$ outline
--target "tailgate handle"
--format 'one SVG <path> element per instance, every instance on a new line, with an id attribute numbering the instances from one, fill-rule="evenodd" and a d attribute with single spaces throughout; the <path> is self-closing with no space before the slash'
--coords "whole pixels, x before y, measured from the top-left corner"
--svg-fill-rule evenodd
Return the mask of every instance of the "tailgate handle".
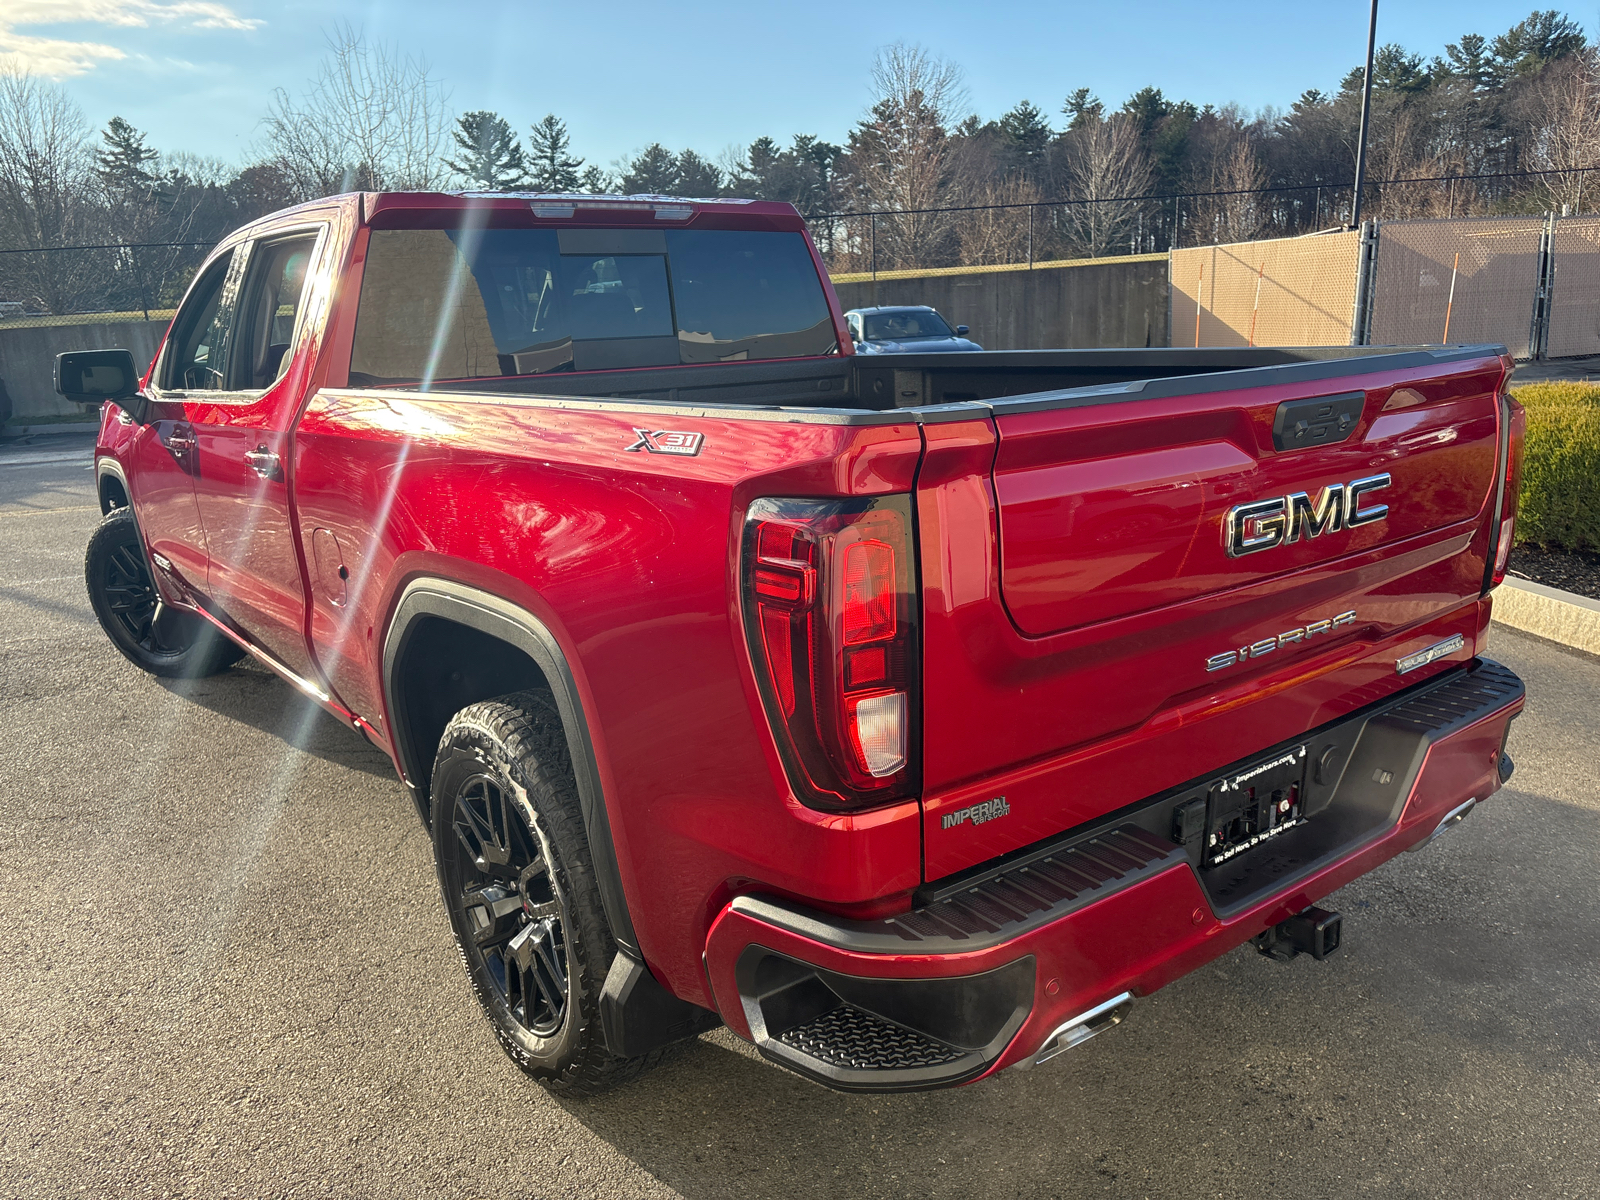
<path id="1" fill-rule="evenodd" d="M 1344 441 L 1353 433 L 1360 421 L 1366 399 L 1364 391 L 1286 402 L 1278 405 L 1273 424 L 1273 443 L 1276 450 L 1283 451 L 1335 444 Z"/>

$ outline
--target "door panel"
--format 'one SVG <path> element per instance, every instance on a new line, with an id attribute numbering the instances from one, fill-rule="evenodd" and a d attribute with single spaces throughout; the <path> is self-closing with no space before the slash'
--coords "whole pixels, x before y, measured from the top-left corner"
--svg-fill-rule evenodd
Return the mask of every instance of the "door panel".
<path id="1" fill-rule="evenodd" d="M 154 384 L 147 422 L 135 431 L 126 461 L 130 491 L 147 549 L 171 566 L 157 570 L 158 587 L 167 588 L 162 575 L 169 574 L 195 593 L 205 593 L 209 562 L 207 545 L 195 494 L 194 479 L 198 469 L 197 443 L 190 413 L 196 398 L 221 385 L 236 280 L 234 252 L 225 253 L 207 266 L 188 293 L 174 321 Z"/>
<path id="2" fill-rule="evenodd" d="M 135 430 L 125 461 L 131 498 L 148 552 L 171 564 L 171 570 L 157 569 L 158 586 L 169 599 L 175 599 L 162 576 L 167 573 L 192 590 L 204 593 L 208 562 L 205 540 L 194 491 L 192 472 L 195 460 L 192 429 L 182 401 L 158 400 L 151 404 L 149 421 Z"/>
<path id="3" fill-rule="evenodd" d="M 310 267 L 318 245 L 317 230 L 253 244 L 244 277 L 229 354 L 229 393 L 191 411 L 200 465 L 195 487 L 209 552 L 208 593 L 213 603 L 256 645 L 296 675 L 311 681 L 317 678 L 304 633 L 306 598 L 291 516 L 286 474 L 288 429 L 294 417 L 300 373 L 291 371 L 293 342 Z"/>

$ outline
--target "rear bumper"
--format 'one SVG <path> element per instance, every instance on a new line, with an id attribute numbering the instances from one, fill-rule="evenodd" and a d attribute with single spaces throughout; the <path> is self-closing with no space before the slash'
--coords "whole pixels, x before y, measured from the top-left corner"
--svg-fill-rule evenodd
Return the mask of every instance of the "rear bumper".
<path id="1" fill-rule="evenodd" d="M 1145 996 L 1296 913 L 1402 851 L 1427 842 L 1447 817 L 1498 790 L 1504 739 L 1525 698 L 1520 679 L 1498 663 L 1481 659 L 1307 737 L 1346 741 L 1341 774 L 1326 810 L 1288 838 L 1277 838 L 1220 867 L 1200 870 L 1200 847 L 1172 841 L 1172 809 L 1196 794 L 1193 787 L 1159 797 L 1113 821 L 1022 852 L 933 891 L 910 913 L 875 921 L 849 921 L 763 896 L 738 896 L 721 911 L 708 934 L 705 966 L 725 1023 L 773 1061 L 841 1091 L 904 1091 L 967 1083 L 1012 1065 L 1031 1065 L 1066 1023 L 1099 1008 L 1120 1018 L 1122 993 Z"/>

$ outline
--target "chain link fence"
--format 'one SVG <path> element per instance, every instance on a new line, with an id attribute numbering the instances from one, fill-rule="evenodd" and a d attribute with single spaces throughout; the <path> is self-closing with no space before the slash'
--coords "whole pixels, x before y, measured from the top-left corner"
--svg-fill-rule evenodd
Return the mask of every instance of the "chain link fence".
<path id="1" fill-rule="evenodd" d="M 1355 231 L 1178 249 L 1170 254 L 1171 344 L 1196 346 L 1502 344 L 1517 359 L 1600 356 L 1600 215 L 1491 216 L 1374 221 Z"/>
<path id="2" fill-rule="evenodd" d="M 1271 346 L 1347 344 L 1350 337 L 1360 236 L 1355 230 L 1308 237 L 1267 240 L 1173 250 L 1170 257 L 1171 335 L 1172 345 L 1213 346 Z"/>
<path id="3" fill-rule="evenodd" d="M 115 243 L 61 247 L 0 249 L 0 329 L 39 325 L 170 319 L 176 303 L 213 242 Z"/>
<path id="4" fill-rule="evenodd" d="M 1600 216 L 1556 217 L 1550 239 L 1549 318 L 1543 350 L 1545 357 L 1558 358 L 1600 354 Z"/>
<path id="5" fill-rule="evenodd" d="M 1501 343 L 1517 358 L 1530 358 L 1535 351 L 1535 307 L 1543 272 L 1547 217 L 1485 217 L 1429 220 L 1381 221 L 1371 283 L 1371 319 L 1366 341 L 1373 344 Z"/>

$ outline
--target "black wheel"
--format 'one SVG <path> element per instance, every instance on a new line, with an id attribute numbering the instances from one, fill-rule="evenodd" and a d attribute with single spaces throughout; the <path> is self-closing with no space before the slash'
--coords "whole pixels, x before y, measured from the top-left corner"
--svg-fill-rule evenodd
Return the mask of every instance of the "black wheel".
<path id="1" fill-rule="evenodd" d="M 467 707 L 451 719 L 442 737 L 432 777 L 432 827 L 437 868 L 444 900 L 475 993 L 503 1049 L 523 1070 L 560 1094 L 591 1095 L 632 1077 L 658 1060 L 662 1051 L 628 1060 L 609 1053 L 599 1025 L 598 999 L 616 947 L 602 909 L 564 733 L 554 702 L 544 693 L 519 693 Z"/>
<path id="2" fill-rule="evenodd" d="M 85 557 L 85 579 L 91 605 L 104 631 L 120 652 L 143 670 L 162 677 L 193 678 L 217 673 L 241 658 L 243 651 L 199 616 L 168 607 L 157 595 L 130 508 L 120 507 L 107 514 L 91 537 Z"/>

